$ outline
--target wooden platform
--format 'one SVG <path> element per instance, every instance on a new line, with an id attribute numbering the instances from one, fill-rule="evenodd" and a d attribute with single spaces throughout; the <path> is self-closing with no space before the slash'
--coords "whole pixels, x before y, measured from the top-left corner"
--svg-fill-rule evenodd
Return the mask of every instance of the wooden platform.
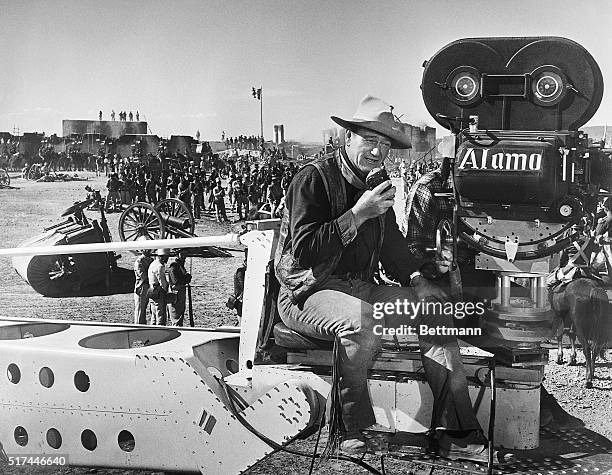
<path id="1" fill-rule="evenodd" d="M 423 375 L 423 367 L 418 346 L 408 346 L 398 350 L 386 347 L 376 356 L 371 369 L 371 379 L 376 379 L 389 373 L 405 373 L 419 375 Z M 486 377 L 487 371 L 483 371 L 483 367 L 488 367 L 488 358 L 493 357 L 492 353 L 480 349 L 464 342 L 460 342 L 460 350 L 462 358 L 468 377 L 478 380 L 482 383 Z M 528 367 L 519 367 L 496 366 L 496 380 L 510 383 L 541 384 L 544 372 L 543 363 Z M 287 352 L 287 364 L 298 364 L 315 368 L 331 367 L 332 361 L 332 352 L 328 350 L 307 350 L 299 351 L 295 350 Z"/>

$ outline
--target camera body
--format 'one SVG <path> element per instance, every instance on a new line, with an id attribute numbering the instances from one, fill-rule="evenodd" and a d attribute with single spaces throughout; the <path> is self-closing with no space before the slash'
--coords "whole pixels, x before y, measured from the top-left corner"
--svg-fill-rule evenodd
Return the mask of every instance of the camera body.
<path id="1" fill-rule="evenodd" d="M 527 37 L 523 38 L 473 38 L 458 40 L 444 47 L 425 63 L 421 88 L 426 108 L 439 123 L 453 132 L 456 152 L 453 158 L 454 231 L 454 237 L 460 243 L 476 250 L 474 269 L 491 271 L 496 295 L 486 312 L 484 324 L 489 342 L 487 346 L 504 362 L 513 363 L 516 358 L 525 358 L 528 350 L 536 365 L 547 359 L 539 343 L 550 336 L 553 315 L 547 298 L 546 277 L 558 264 L 560 252 L 575 244 L 585 222 L 593 222 L 601 192 L 612 188 L 612 160 L 600 143 L 591 143 L 587 135 L 578 130 L 594 115 L 601 102 L 603 93 L 603 77 L 595 60 L 582 46 L 568 39 L 557 37 Z"/>
<path id="2" fill-rule="evenodd" d="M 458 40 L 442 48 L 426 63 L 421 86 L 426 107 L 441 125 L 449 127 L 448 116 L 455 117 L 457 125 L 457 150 L 454 166 L 454 181 L 458 203 L 458 215 L 464 230 L 460 238 L 484 254 L 512 261 L 537 259 L 557 253 L 570 243 L 569 230 L 585 216 L 596 213 L 599 190 L 612 186 L 612 160 L 599 145 L 590 145 L 587 135 L 577 130 L 593 116 L 601 102 L 603 93 L 603 78 L 597 63 L 583 47 L 568 39 L 556 37 L 532 37 L 528 38 L 475 38 Z M 517 244 L 516 255 L 508 256 L 507 242 Z"/>

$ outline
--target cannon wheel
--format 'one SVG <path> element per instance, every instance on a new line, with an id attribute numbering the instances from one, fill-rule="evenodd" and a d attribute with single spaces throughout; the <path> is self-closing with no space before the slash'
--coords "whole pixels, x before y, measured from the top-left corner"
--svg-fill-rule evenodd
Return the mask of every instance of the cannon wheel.
<path id="1" fill-rule="evenodd" d="M 9 186 L 10 184 L 10 177 L 7 171 L 3 169 L 0 169 L 0 185 Z"/>
<path id="2" fill-rule="evenodd" d="M 173 198 L 169 198 L 161 201 L 155 205 L 155 209 L 160 213 L 164 213 L 170 216 L 183 220 L 188 219 L 189 221 L 189 228 L 181 231 L 185 231 L 192 235 L 194 234 L 195 226 L 195 221 L 190 209 L 183 201 Z M 168 238 L 179 237 L 178 235 L 170 235 L 174 234 L 170 226 L 167 226 L 167 230 Z"/>
<path id="3" fill-rule="evenodd" d="M 138 202 L 131 205 L 123 211 L 119 219 L 119 234 L 122 241 L 135 241 L 142 236 L 148 240 L 165 238 L 166 230 L 162 219 L 159 213 L 154 207 L 147 203 Z"/>

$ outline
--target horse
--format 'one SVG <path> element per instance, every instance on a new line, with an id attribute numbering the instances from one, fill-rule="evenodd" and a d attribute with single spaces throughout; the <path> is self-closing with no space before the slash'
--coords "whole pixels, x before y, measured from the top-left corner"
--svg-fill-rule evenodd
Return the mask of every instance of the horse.
<path id="1" fill-rule="evenodd" d="M 612 308 L 601 282 L 592 278 L 580 277 L 572 280 L 567 283 L 563 282 L 552 287 L 549 293 L 549 300 L 555 315 L 555 322 L 557 329 L 556 335 L 559 349 L 557 360 L 558 365 L 563 363 L 562 340 L 564 326 L 569 325 L 571 329 L 569 334 L 572 347 L 572 354 L 570 358 L 570 364 L 576 364 L 575 338 L 578 338 L 585 356 L 586 375 L 585 388 L 593 388 L 592 380 L 594 373 L 596 359 L 612 344 Z"/>

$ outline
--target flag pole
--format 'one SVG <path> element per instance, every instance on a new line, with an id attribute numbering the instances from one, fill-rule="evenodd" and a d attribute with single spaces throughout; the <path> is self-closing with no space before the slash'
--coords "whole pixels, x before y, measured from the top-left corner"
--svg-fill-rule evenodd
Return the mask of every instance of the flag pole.
<path id="1" fill-rule="evenodd" d="M 259 90 L 260 92 L 260 124 L 261 142 L 262 147 L 264 143 L 263 124 L 263 89 L 261 86 Z"/>

